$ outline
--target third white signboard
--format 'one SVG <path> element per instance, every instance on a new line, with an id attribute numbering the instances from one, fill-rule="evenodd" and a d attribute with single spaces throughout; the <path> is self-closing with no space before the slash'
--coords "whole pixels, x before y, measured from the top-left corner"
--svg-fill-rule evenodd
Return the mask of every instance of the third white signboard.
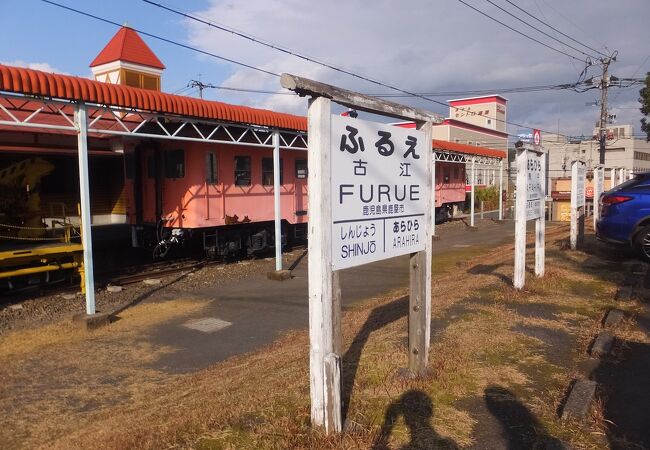
<path id="1" fill-rule="evenodd" d="M 585 205 L 585 189 L 586 169 L 586 165 L 583 163 L 579 163 L 577 167 L 576 194 L 577 195 L 576 199 L 577 201 L 576 206 L 580 207 Z"/>

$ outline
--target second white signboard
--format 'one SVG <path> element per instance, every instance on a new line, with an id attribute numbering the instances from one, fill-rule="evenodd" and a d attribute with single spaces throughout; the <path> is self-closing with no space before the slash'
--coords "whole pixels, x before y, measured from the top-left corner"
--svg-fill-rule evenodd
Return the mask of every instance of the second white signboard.
<path id="1" fill-rule="evenodd" d="M 332 217 L 332 269 L 338 270 L 392 257 L 424 250 L 427 223 L 425 223 L 428 153 L 431 153 L 431 144 L 425 142 L 425 133 L 412 129 L 332 115 L 331 130 L 331 187 Z"/>

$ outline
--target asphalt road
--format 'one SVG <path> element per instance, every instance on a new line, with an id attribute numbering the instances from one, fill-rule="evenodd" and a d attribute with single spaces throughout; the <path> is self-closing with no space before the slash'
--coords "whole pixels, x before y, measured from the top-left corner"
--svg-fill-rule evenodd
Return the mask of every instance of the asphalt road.
<path id="1" fill-rule="evenodd" d="M 155 367 L 171 372 L 188 372 L 203 368 L 232 356 L 255 350 L 271 342 L 282 333 L 293 329 L 306 328 L 308 324 L 307 257 L 303 255 L 294 264 L 292 279 L 282 282 L 266 280 L 265 273 L 257 274 L 244 282 L 240 281 L 217 289 L 202 289 L 191 293 L 193 297 L 204 299 L 207 303 L 201 314 L 193 318 L 198 321 L 205 320 L 205 327 L 214 327 L 215 331 L 207 332 L 186 327 L 187 318 L 178 319 L 157 327 L 149 337 L 154 345 L 167 345 L 178 350 L 155 362 Z M 406 287 L 408 283 L 408 255 L 363 266 L 343 270 L 341 274 L 341 285 L 343 306 L 384 293 L 397 288 Z M 434 256 L 475 247 L 495 247 L 514 240 L 514 222 L 509 221 L 499 224 L 486 220 L 481 222 L 477 230 L 473 231 L 459 224 L 454 224 L 450 227 L 438 227 L 437 231 L 441 238 L 433 246 Z"/>

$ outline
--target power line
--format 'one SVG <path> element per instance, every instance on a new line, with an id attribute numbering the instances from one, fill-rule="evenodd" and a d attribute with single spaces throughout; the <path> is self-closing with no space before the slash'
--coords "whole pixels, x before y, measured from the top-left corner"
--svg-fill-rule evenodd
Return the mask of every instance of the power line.
<path id="1" fill-rule="evenodd" d="M 567 22 L 574 26 L 574 27 L 582 32 L 586 36 L 590 33 L 575 22 L 569 17 L 565 15 L 551 4 L 546 2 L 546 0 L 541 0 L 548 8 L 552 9 L 555 13 L 561 17 Z M 607 48 L 606 44 L 599 40 L 593 39 L 593 36 L 591 36 L 593 41 L 601 44 L 603 48 Z M 541 9 L 537 3 L 537 0 L 534 1 L 540 11 Z"/>
<path id="2" fill-rule="evenodd" d="M 227 31 L 266 46 L 291 55 L 351 76 L 376 85 L 431 102 L 448 108 L 449 107 L 458 111 L 465 111 L 465 109 L 447 104 L 376 80 L 349 71 L 305 56 L 280 47 L 275 45 L 263 42 L 258 39 L 248 36 L 243 33 L 229 30 L 225 27 L 218 26 L 210 22 L 147 0 L 143 1 L 204 24 Z M 260 72 L 279 77 L 279 74 L 262 69 L 251 65 L 234 60 L 159 36 L 155 34 L 132 28 L 135 31 L 143 35 L 174 45 Z M 90 18 L 119 27 L 123 26 L 118 23 L 98 16 L 93 14 L 60 4 L 51 0 L 40 0 L 46 3 Z M 483 116 L 501 123 L 512 125 L 521 128 L 535 128 L 530 126 L 508 121 L 494 117 Z M 561 51 L 559 52 L 578 60 L 580 60 Z M 551 133 L 544 130 L 539 130 L 544 132 Z M 506 131 L 504 134 L 509 135 Z M 540 42 L 543 45 L 550 47 Z M 561 136 L 570 137 L 565 135 Z"/>
<path id="3" fill-rule="evenodd" d="M 595 57 L 592 55 L 588 54 L 581 50 L 566 43 L 538 28 L 533 25 L 510 12 L 504 8 L 495 3 L 491 0 L 485 0 L 489 3 L 510 16 L 521 22 L 525 24 L 531 28 L 556 41 L 561 44 L 574 50 L 584 55 L 589 58 Z"/>
<path id="4" fill-rule="evenodd" d="M 234 64 L 254 70 L 263 73 L 280 78 L 279 74 L 228 58 L 184 44 L 150 33 L 132 27 L 128 27 L 141 34 L 167 43 L 190 50 L 228 62 Z M 93 14 L 70 7 L 50 0 L 40 0 L 43 2 L 90 18 L 119 27 L 123 27 L 118 23 L 98 16 Z"/>
<path id="5" fill-rule="evenodd" d="M 219 30 L 224 31 L 258 44 L 286 54 L 333 70 L 376 85 L 400 92 L 409 96 L 423 99 L 446 107 L 446 104 L 388 84 L 370 78 L 333 65 L 288 49 L 275 44 L 263 41 L 250 35 L 212 22 L 187 13 L 150 0 L 141 0 L 144 2 L 186 18 Z"/>
<path id="6" fill-rule="evenodd" d="M 263 41 L 248 34 L 213 22 L 150 0 L 142 0 L 143 2 L 216 29 L 227 32 L 255 43 L 298 58 L 330 69 L 379 86 L 384 87 L 405 94 L 410 97 L 416 97 L 448 108 L 450 105 L 430 98 L 426 96 L 411 92 L 373 79 L 350 71 L 285 48 L 272 43 Z M 579 61 L 584 61 L 528 36 L 502 23 L 503 25 L 524 36 L 547 47 L 572 58 Z M 532 127 L 507 121 L 495 117 L 483 116 L 505 124 L 509 124 L 521 128 L 534 128 Z M 464 111 L 464 109 L 459 107 L 451 106 L 454 110 Z M 479 10 L 476 10 L 488 17 L 492 18 Z M 461 0 L 458 0 L 474 9 L 475 9 Z"/>
<path id="7" fill-rule="evenodd" d="M 492 20 L 524 37 L 541 45 L 571 58 L 578 61 L 587 62 L 579 58 L 556 48 L 551 46 L 516 29 L 495 18 L 462 0 L 458 0 L 458 1 L 471 9 Z"/>
<path id="8" fill-rule="evenodd" d="M 633 79 L 650 58 L 650 53 L 641 63 L 634 72 L 631 76 L 630 78 Z M 612 103 L 613 102 L 619 97 L 621 91 L 618 91 L 614 96 L 612 99 Z M 645 81 L 645 79 L 640 79 L 638 84 L 643 84 Z M 636 83 L 633 83 L 629 85 L 632 86 Z"/>
<path id="9" fill-rule="evenodd" d="M 453 91 L 427 92 L 420 92 L 416 94 L 428 97 L 442 97 L 462 95 L 473 95 L 488 94 L 498 92 L 499 94 L 508 93 L 523 93 L 554 90 L 574 89 L 575 84 L 560 84 L 558 85 L 546 85 L 506 88 L 487 89 L 477 90 Z M 217 86 L 211 84 L 204 87 L 221 90 L 248 93 L 272 95 L 295 95 L 294 93 L 277 91 L 221 86 Z M 411 95 L 403 94 L 394 94 L 366 93 L 365 95 L 380 98 L 388 98 L 411 97 Z"/>
<path id="10" fill-rule="evenodd" d="M 509 4 L 546 26 L 550 28 L 563 36 L 580 45 L 599 54 L 604 57 L 608 56 L 606 54 L 587 45 L 575 39 L 559 30 L 551 25 L 547 22 L 543 21 L 511 1 L 509 0 L 504 0 Z"/>

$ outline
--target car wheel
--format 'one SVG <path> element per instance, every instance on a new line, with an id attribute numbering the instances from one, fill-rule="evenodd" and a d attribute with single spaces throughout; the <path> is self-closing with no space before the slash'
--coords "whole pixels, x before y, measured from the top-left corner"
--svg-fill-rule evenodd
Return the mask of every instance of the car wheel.
<path id="1" fill-rule="evenodd" d="M 647 261 L 650 261 L 650 226 L 644 226 L 636 235 L 634 241 L 634 248 L 638 253 L 641 258 Z"/>

